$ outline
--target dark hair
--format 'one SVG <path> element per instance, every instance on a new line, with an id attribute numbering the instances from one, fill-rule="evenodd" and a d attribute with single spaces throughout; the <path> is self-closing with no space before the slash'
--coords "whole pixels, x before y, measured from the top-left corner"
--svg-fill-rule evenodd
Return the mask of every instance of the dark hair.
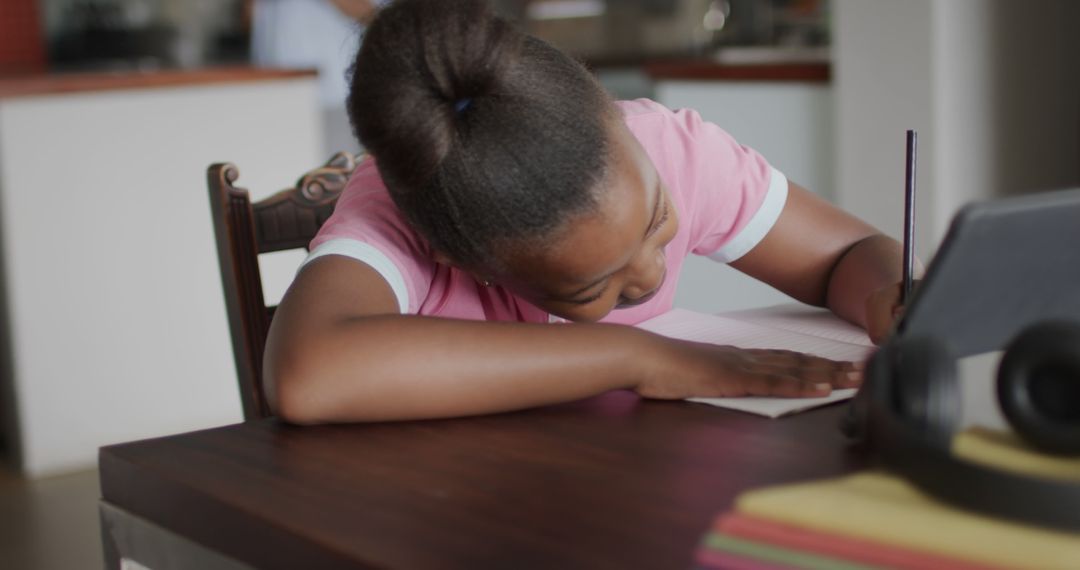
<path id="1" fill-rule="evenodd" d="M 369 28 L 353 67 L 347 106 L 355 134 L 375 159 L 393 200 L 408 220 L 433 248 L 471 269 L 499 269 L 498 255 L 508 247 L 525 247 L 551 236 L 569 216 L 589 211 L 595 206 L 597 188 L 606 175 L 609 150 L 608 135 L 615 109 L 604 90 L 582 65 L 539 39 L 519 32 L 508 22 L 495 16 L 485 0 L 398 0 L 381 10 Z"/>

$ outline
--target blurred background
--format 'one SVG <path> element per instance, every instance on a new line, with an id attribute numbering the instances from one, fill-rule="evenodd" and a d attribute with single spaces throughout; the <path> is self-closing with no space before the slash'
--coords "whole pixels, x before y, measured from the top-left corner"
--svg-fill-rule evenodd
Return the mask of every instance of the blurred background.
<path id="1" fill-rule="evenodd" d="M 237 422 L 241 415 L 207 200 L 205 170 L 211 162 L 234 162 L 255 200 L 285 187 L 338 150 L 356 150 L 343 107 L 345 70 L 360 40 L 369 2 L 357 0 L 1 0 L 0 5 L 0 461 L 0 568 L 98 568 L 96 449 L 102 445 Z M 929 260 L 956 210 L 969 200 L 1080 185 L 1080 1 L 1052 0 L 499 0 L 496 8 L 528 30 L 577 56 L 620 98 L 650 97 L 672 108 L 693 107 L 765 156 L 792 179 L 898 237 L 902 219 L 904 130 L 920 131 L 918 254 Z M 677 304 L 710 313 L 787 301 L 783 295 L 712 262 L 695 260 L 686 267 Z M 261 259 L 269 301 L 281 296 L 300 259 L 272 256 Z"/>

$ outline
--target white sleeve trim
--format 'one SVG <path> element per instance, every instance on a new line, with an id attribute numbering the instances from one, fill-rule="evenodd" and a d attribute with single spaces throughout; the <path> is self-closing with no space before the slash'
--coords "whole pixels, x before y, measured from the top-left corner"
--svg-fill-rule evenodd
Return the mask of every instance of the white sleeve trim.
<path id="1" fill-rule="evenodd" d="M 408 289 L 404 278 L 401 272 L 388 256 L 369 243 L 347 238 L 335 238 L 321 244 L 311 251 L 301 265 L 301 268 L 314 259 L 328 255 L 340 255 L 354 259 L 369 265 L 387 281 L 396 297 L 401 313 L 408 313 L 410 308 Z"/>
<path id="2" fill-rule="evenodd" d="M 775 224 L 784 208 L 788 192 L 788 182 L 784 174 L 772 167 L 769 185 L 764 199 L 757 211 L 743 229 L 722 247 L 707 257 L 723 263 L 730 263 L 737 260 L 754 248 L 765 237 Z"/>

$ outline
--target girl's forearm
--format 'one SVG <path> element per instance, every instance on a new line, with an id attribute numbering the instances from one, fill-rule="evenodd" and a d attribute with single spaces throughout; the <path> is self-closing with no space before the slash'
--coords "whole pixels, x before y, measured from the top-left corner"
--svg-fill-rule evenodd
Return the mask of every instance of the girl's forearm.
<path id="1" fill-rule="evenodd" d="M 302 423 L 393 420 L 463 416 L 507 411 L 579 399 L 611 390 L 634 387 L 664 343 L 649 333 L 620 325 L 586 324 L 554 325 L 482 322 L 386 314 L 345 320 L 287 350 L 277 350 L 267 360 L 264 374 L 272 407 L 287 420 Z"/>

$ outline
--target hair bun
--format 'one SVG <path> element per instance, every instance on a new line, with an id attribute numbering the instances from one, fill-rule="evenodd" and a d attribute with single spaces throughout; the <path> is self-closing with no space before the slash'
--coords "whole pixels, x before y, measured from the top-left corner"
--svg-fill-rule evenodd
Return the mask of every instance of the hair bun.
<path id="1" fill-rule="evenodd" d="M 494 14 L 485 0 L 398 0 L 379 13 L 366 35 L 355 64 L 347 108 L 357 136 L 377 161 L 379 172 L 396 207 L 428 245 L 459 267 L 498 271 L 505 261 L 503 253 L 526 247 L 543 247 L 564 224 L 594 207 L 609 165 L 611 121 L 621 117 L 594 76 L 579 63 L 543 41 L 520 32 Z"/>
<path id="2" fill-rule="evenodd" d="M 523 35 L 508 22 L 496 16 L 487 0 L 397 0 L 380 11 L 368 30 L 353 69 L 348 106 L 354 129 L 361 142 L 377 156 L 381 153 L 416 153 L 418 149 L 434 149 L 436 156 L 421 157 L 415 169 L 401 175 L 415 182 L 428 175 L 447 153 L 460 117 L 482 106 L 482 99 L 499 91 L 500 82 L 520 53 Z M 365 110 L 360 117 L 355 110 Z"/>
<path id="3" fill-rule="evenodd" d="M 448 102 L 455 104 L 464 98 L 475 98 L 489 94 L 497 89 L 499 79 L 513 63 L 520 46 L 521 34 L 503 19 L 496 17 L 487 0 L 402 0 L 401 4 L 418 4 L 424 13 L 418 20 L 418 38 L 423 47 L 423 62 L 430 73 L 431 87 Z"/>

